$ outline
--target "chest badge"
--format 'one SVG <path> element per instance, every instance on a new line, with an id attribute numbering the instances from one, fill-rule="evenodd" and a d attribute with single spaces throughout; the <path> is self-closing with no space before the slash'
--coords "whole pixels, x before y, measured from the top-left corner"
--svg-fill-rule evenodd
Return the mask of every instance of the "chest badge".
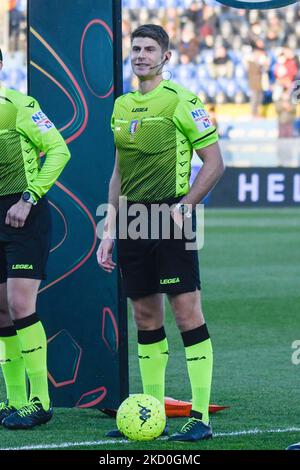
<path id="1" fill-rule="evenodd" d="M 132 120 L 130 124 L 130 128 L 129 131 L 131 135 L 135 134 L 137 130 L 138 126 L 138 122 L 140 122 L 136 119 L 137 120 Z"/>
<path id="2" fill-rule="evenodd" d="M 133 142 L 134 140 L 135 133 L 137 132 L 139 120 L 137 119 L 131 121 L 129 129 L 130 137 L 130 142 Z"/>

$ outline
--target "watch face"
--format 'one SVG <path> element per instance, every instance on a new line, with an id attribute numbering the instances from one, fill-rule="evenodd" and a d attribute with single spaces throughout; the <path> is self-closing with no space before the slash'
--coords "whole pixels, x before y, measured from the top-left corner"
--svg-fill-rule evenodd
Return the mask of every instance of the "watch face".
<path id="1" fill-rule="evenodd" d="M 22 196 L 22 198 L 24 201 L 28 201 L 31 197 L 31 194 L 28 192 L 24 192 Z"/>
<path id="2" fill-rule="evenodd" d="M 241 9 L 274 9 L 286 6 L 297 2 L 299 0 L 217 0 L 218 2 L 223 4 L 229 6 Z"/>
<path id="3" fill-rule="evenodd" d="M 181 206 L 180 204 L 180 212 L 183 216 L 184 215 L 188 212 L 188 207 L 186 205 L 182 204 Z"/>

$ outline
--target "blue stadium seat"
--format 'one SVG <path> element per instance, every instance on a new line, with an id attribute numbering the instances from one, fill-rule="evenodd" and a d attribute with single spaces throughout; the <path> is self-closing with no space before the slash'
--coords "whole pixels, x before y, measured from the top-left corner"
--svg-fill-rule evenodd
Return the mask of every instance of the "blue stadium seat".
<path id="1" fill-rule="evenodd" d="M 240 59 L 238 55 L 235 51 L 229 49 L 227 52 L 229 57 L 230 57 L 231 61 L 236 65 L 240 63 Z"/>
<path id="2" fill-rule="evenodd" d="M 227 87 L 229 80 L 228 78 L 220 77 L 217 79 L 218 87 L 219 89 L 225 92 L 226 92 Z"/>
<path id="3" fill-rule="evenodd" d="M 207 94 L 212 100 L 213 102 L 215 96 L 219 90 L 218 91 L 218 86 L 217 81 L 209 81 L 204 89 Z"/>
<path id="4" fill-rule="evenodd" d="M 204 63 L 212 63 L 213 58 L 214 54 L 214 51 L 209 49 L 203 49 L 205 50 L 201 51 L 201 55 Z"/>
<path id="5" fill-rule="evenodd" d="M 238 63 L 235 65 L 234 76 L 236 79 L 243 79 L 247 78 L 247 72 L 243 65 L 240 63 Z"/>
<path id="6" fill-rule="evenodd" d="M 244 93 L 248 94 L 249 90 L 248 80 L 245 77 L 244 79 L 240 79 L 236 81 L 237 84 L 239 89 L 243 91 Z"/>
<path id="7" fill-rule="evenodd" d="M 192 92 L 196 94 L 198 94 L 200 90 L 199 81 L 196 79 L 194 79 L 189 82 L 189 84 L 188 89 Z"/>
<path id="8" fill-rule="evenodd" d="M 196 68 L 195 64 L 189 63 L 191 64 L 183 65 L 185 64 L 180 64 L 177 66 L 176 75 L 179 80 L 185 80 L 189 81 L 195 78 L 196 76 Z"/>
<path id="9" fill-rule="evenodd" d="M 203 63 L 197 65 L 196 76 L 197 74 L 198 79 L 203 80 L 201 79 L 206 79 L 210 77 L 210 74 L 208 69 L 207 64 Z"/>
<path id="10" fill-rule="evenodd" d="M 2 71 L 0 75 L 0 79 L 6 87 L 18 90 L 22 92 L 26 92 L 27 90 L 27 74 L 25 66 L 23 67 L 18 67 L 14 68 L 11 66 L 7 68 L 6 68 Z"/>
<path id="11" fill-rule="evenodd" d="M 236 82 L 233 80 L 229 80 L 227 84 L 225 92 L 226 92 L 226 94 L 230 100 L 234 100 L 233 99 L 236 94 L 238 90 L 238 86 Z"/>

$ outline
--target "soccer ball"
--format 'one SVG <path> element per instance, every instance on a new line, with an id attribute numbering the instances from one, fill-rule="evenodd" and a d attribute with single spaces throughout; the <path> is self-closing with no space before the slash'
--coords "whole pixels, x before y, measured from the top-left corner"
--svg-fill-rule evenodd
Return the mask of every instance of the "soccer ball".
<path id="1" fill-rule="evenodd" d="M 123 401 L 118 410 L 116 419 L 118 430 L 131 440 L 142 441 L 153 440 L 162 434 L 166 424 L 166 416 L 164 408 L 160 401 L 150 395 L 144 394 L 132 394 L 124 401 Z"/>

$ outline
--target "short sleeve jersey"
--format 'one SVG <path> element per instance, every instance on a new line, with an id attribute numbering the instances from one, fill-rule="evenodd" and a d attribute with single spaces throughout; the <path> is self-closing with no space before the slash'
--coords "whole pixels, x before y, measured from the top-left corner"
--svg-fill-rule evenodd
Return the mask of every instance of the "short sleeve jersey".
<path id="1" fill-rule="evenodd" d="M 217 142 L 218 138 L 216 129 L 211 122 L 200 99 L 188 90 L 170 81 L 162 80 L 155 89 L 143 95 L 138 91 L 123 95 L 116 100 L 111 122 L 116 146 L 119 156 L 119 170 L 121 181 L 121 194 L 127 197 L 129 201 L 138 202 L 156 202 L 185 195 L 189 190 L 189 183 L 193 150 L 203 148 Z"/>

